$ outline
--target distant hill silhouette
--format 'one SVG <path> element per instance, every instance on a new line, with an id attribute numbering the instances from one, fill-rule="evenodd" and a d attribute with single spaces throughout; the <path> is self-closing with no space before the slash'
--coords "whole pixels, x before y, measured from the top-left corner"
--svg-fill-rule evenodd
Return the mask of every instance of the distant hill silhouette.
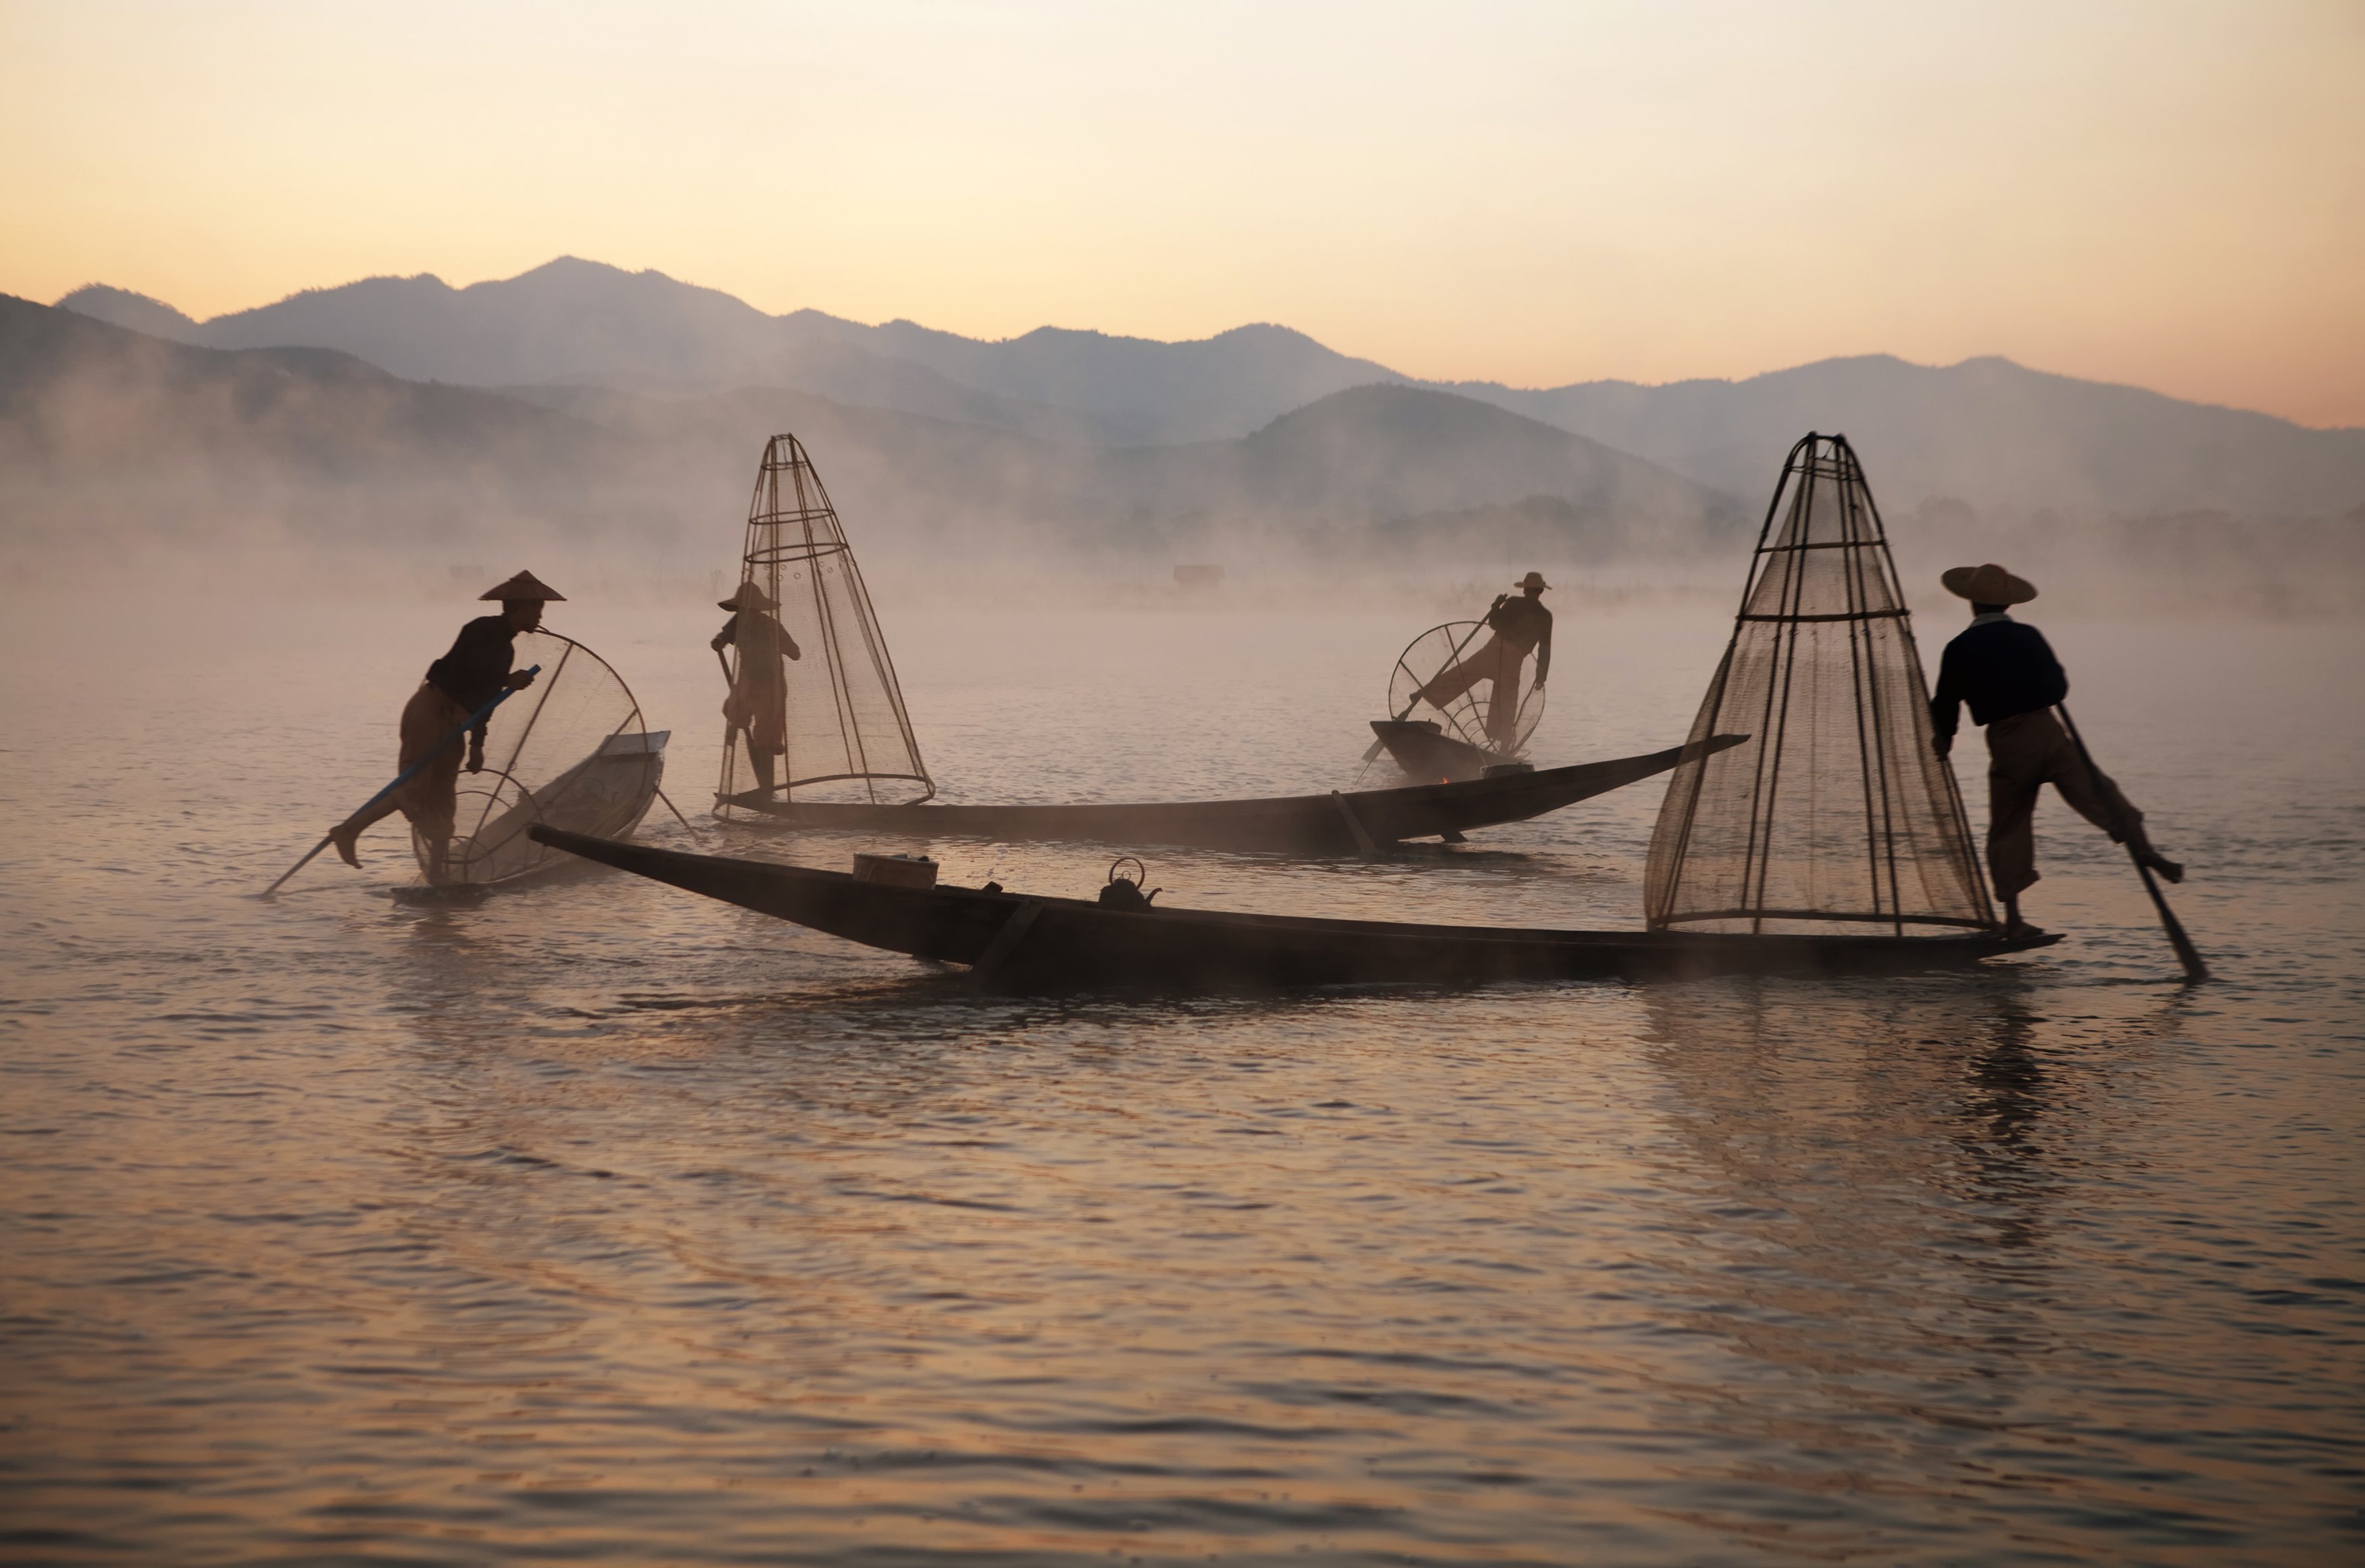
<path id="1" fill-rule="evenodd" d="M 494 391 L 405 381 L 342 353 L 314 349 L 215 350 L 166 342 L 68 311 L 0 296 L 0 488 L 16 514 L 58 529 L 99 515 L 118 528 L 241 534 L 252 522 L 400 546 L 407 532 L 442 537 L 521 526 L 572 535 L 693 540 L 723 559 L 734 545 L 753 465 L 768 434 L 791 429 L 806 438 L 840 503 L 891 542 L 966 550 L 1000 538 L 1086 552 L 1154 553 L 1237 532 L 1279 546 L 1321 538 L 1320 548 L 1374 549 L 1390 543 L 1372 527 L 1418 513 L 1468 512 L 1533 497 L 1552 498 L 1568 521 L 1569 550 L 1683 548 L 1741 520 L 1735 502 L 1648 463 L 1486 404 L 1411 387 L 1362 387 L 1330 396 L 1239 440 L 1149 448 L 1046 442 L 999 427 L 845 404 L 791 390 L 747 390 L 701 397 L 657 397 L 578 385 Z"/>
<path id="2" fill-rule="evenodd" d="M 1198 342 L 1168 343 L 1049 327 L 994 343 L 896 321 L 871 327 L 806 309 L 772 317 L 717 290 L 566 257 L 513 278 L 455 289 L 431 276 L 367 279 L 197 324 L 161 302 L 95 285 L 60 303 L 131 329 L 214 348 L 305 346 L 341 350 L 405 378 L 490 387 L 569 384 L 696 397 L 757 386 L 817 393 L 833 400 L 1000 429 L 1062 444 L 1166 445 L 1245 437 L 1287 413 L 1353 386 L 1420 383 L 1279 326 L 1246 326 Z M 2182 402 L 2150 392 L 2035 372 L 1993 357 L 1933 368 L 1877 355 L 1831 360 L 1735 381 L 1689 381 L 1660 386 L 1602 381 L 1530 391 L 1488 383 L 1428 384 L 1646 458 L 1715 488 L 1750 498 L 1767 494 L 1788 446 L 1809 429 L 1847 432 L 1865 459 L 1878 498 L 1893 512 L 1947 498 L 1985 512 L 2150 515 L 2216 509 L 2239 517 L 2337 516 L 2365 503 L 2365 431 L 2312 431 L 2270 416 Z"/>
<path id="3" fill-rule="evenodd" d="M 62 308 L 154 336 L 185 342 L 196 342 L 201 325 L 176 308 L 151 297 L 95 283 L 75 290 L 56 302 Z"/>
<path id="4" fill-rule="evenodd" d="M 772 318 L 730 296 L 665 277 L 566 257 L 513 278 L 455 289 L 432 276 L 375 278 L 298 294 L 271 305 L 165 331 L 122 290 L 82 289 L 59 303 L 85 314 L 207 347 L 247 348 L 299 345 L 339 349 L 409 379 L 480 386 L 584 383 L 680 393 L 762 386 L 814 391 L 843 400 L 1002 426 L 1026 433 L 1122 444 L 1174 442 L 1239 435 L 1329 392 L 1367 382 L 1402 379 L 1383 367 L 1339 355 L 1298 333 L 1273 327 L 1245 327 L 1202 342 L 1171 344 L 1047 328 L 1004 343 L 981 342 L 898 321 L 873 328 L 807 309 Z"/>
<path id="5" fill-rule="evenodd" d="M 1604 381 L 1535 392 L 1464 383 L 1453 389 L 1643 455 L 1738 495 L 1769 494 L 1788 446 L 1808 430 L 1844 431 L 1863 457 L 1877 497 L 1892 509 L 1948 497 L 1978 508 L 2156 514 L 2214 509 L 2251 517 L 2336 514 L 2365 501 L 2365 430 L 2315 431 L 2262 414 L 2183 402 L 2153 392 L 2036 372 L 1995 356 L 1931 368 L 1879 354 L 1833 360 L 1737 381 L 1690 381 L 1658 386 Z"/>

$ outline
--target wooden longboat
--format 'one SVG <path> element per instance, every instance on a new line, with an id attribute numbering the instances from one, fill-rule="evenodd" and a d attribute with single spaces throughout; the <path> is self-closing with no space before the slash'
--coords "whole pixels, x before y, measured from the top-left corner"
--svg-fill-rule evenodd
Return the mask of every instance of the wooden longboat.
<path id="1" fill-rule="evenodd" d="M 722 801 L 797 827 L 892 832 L 918 836 L 1097 842 L 1131 846 L 1187 846 L 1319 856 L 1351 855 L 1424 836 L 1455 841 L 1469 830 L 1532 818 L 1674 768 L 1682 762 L 1740 745 L 1747 736 L 1718 735 L 1689 745 L 1636 756 L 1490 778 L 1281 798 L 1159 803 L 967 805 L 929 801 L 903 804 L 781 801 L 753 791 L 721 798 Z"/>
<path id="2" fill-rule="evenodd" d="M 1931 969 L 1960 966 L 2058 940 L 2043 933 L 2012 940 L 1991 932 L 1931 936 L 1883 935 L 1764 935 L 1501 928 L 1256 914 L 1163 908 L 1130 912 L 1086 901 L 944 886 L 922 888 L 858 880 L 845 873 L 672 851 L 535 826 L 534 838 L 586 858 L 877 948 L 971 968 L 981 985 L 1022 993 L 1099 990 L 1171 993 L 1272 991 L 1316 987 L 1399 983 L 1459 986 L 1494 982 L 1662 979 L 1742 972 L 1826 974 Z"/>

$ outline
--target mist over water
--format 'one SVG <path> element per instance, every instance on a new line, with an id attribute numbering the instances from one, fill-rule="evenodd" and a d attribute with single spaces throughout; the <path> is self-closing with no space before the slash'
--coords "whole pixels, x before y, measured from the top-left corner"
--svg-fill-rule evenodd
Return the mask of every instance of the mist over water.
<path id="1" fill-rule="evenodd" d="M 393 831 L 364 839 L 365 872 L 319 863 L 275 903 L 246 899 L 392 771 L 395 713 L 483 585 L 429 597 L 432 571 L 398 584 L 326 576 L 313 599 L 243 591 L 14 595 L 0 614 L 0 1540 L 17 1561 L 1139 1562 L 2327 1562 L 2357 1551 L 2365 1244 L 2352 1153 L 2365 1126 L 2365 718 L 2355 622 L 2080 618 L 2069 595 L 2038 603 L 2089 738 L 2193 877 L 2174 897 L 2221 979 L 2186 990 L 2118 852 L 2048 797 L 2029 913 L 2070 940 L 1974 975 L 1834 983 L 1733 980 L 1142 1003 L 974 998 L 959 977 L 623 876 L 593 871 L 464 902 L 396 901 L 413 868 Z M 1440 584 L 1369 587 L 1239 572 L 1212 598 L 1062 579 L 1024 595 L 865 554 L 924 751 L 948 800 L 1164 799 L 1348 787 L 1397 647 L 1431 621 L 1476 612 Z M 1390 918 L 1633 927 L 1655 782 L 1376 865 L 1147 850 L 1160 903 Z M 1088 895 L 1116 849 L 719 830 L 704 815 L 721 742 L 706 561 L 583 592 L 562 558 L 476 553 L 496 577 L 524 563 L 575 597 L 549 622 L 606 655 L 675 742 L 653 842 L 841 868 L 857 847 L 927 848 L 951 881 Z M 1540 763 L 1631 755 L 1680 739 L 1727 633 L 1737 563 L 1709 586 L 1563 595 Z M 1976 740 L 1956 755 L 1981 818 Z M 1922 618 L 1925 660 L 1954 625 Z"/>

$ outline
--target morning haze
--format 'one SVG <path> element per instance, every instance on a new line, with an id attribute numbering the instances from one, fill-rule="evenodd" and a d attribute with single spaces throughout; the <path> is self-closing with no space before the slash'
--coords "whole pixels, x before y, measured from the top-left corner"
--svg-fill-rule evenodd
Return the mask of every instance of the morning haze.
<path id="1" fill-rule="evenodd" d="M 1472 4 L 416 0 L 83 1 L 0 17 L 0 1559 L 64 1564 L 779 1562 L 820 1568 L 1558 1564 L 2292 1564 L 2357 1561 L 2365 1374 L 2365 12 L 2353 4 Z"/>

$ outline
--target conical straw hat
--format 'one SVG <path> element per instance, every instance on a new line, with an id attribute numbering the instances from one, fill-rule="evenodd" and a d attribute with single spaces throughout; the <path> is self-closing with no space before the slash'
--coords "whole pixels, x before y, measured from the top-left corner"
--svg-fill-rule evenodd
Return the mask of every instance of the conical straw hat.
<path id="1" fill-rule="evenodd" d="M 2010 605 L 2032 601 L 2039 593 L 2034 585 L 1990 562 L 1976 567 L 1963 566 L 1949 569 L 1942 574 L 1942 584 L 1946 589 L 1975 603 Z"/>
<path id="2" fill-rule="evenodd" d="M 529 571 L 521 571 L 479 596 L 481 599 L 507 602 L 530 600 L 565 602 L 565 597 L 543 583 Z"/>
<path id="3" fill-rule="evenodd" d="M 766 611 L 779 608 L 777 603 L 768 597 L 761 587 L 753 581 L 742 582 L 733 595 L 718 602 L 718 607 L 734 610 L 745 610 Z"/>

